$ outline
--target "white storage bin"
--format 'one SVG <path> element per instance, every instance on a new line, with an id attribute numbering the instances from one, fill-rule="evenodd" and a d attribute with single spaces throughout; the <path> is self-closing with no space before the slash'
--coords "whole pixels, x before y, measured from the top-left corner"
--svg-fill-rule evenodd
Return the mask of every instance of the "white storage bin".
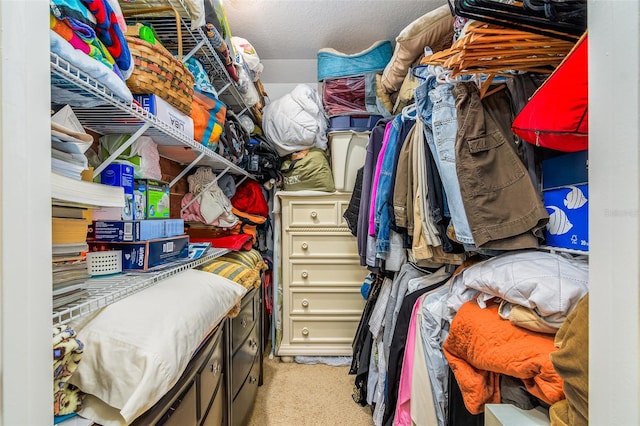
<path id="1" fill-rule="evenodd" d="M 334 181 L 336 190 L 342 192 L 352 192 L 355 184 L 358 169 L 364 165 L 366 156 L 366 147 L 369 140 L 370 132 L 342 131 L 336 131 L 328 133 L 329 139 L 329 145 L 331 153 L 331 162 Z"/>

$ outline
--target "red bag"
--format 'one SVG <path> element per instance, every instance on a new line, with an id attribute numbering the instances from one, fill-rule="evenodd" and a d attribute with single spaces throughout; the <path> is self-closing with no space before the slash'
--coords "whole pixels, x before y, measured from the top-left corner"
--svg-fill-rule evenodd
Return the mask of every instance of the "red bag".
<path id="1" fill-rule="evenodd" d="M 528 143 L 565 152 L 574 152 L 588 149 L 588 87 L 587 34 L 585 33 L 559 66 L 538 89 L 516 117 L 512 126 L 512 131 Z"/>

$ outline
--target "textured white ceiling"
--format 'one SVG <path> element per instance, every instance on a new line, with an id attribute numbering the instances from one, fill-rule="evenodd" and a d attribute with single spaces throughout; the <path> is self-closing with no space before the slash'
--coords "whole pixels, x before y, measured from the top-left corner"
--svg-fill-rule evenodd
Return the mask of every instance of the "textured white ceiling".
<path id="1" fill-rule="evenodd" d="M 444 0 L 274 0 L 223 0 L 232 35 L 245 38 L 252 44 L 261 59 L 316 59 L 318 49 L 329 47 L 348 54 L 358 53 L 379 40 L 391 40 L 395 46 L 395 38 L 404 27 L 419 17 L 445 3 Z"/>

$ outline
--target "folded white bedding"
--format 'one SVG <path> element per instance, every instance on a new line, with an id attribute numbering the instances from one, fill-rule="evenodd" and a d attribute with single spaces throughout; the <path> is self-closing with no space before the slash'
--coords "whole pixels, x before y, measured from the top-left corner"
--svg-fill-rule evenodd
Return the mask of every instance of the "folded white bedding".
<path id="1" fill-rule="evenodd" d="M 79 414 L 104 426 L 128 424 L 156 403 L 177 381 L 184 371 L 192 355 L 203 339 L 241 299 L 246 292 L 244 287 L 220 276 L 198 270 L 186 270 L 151 287 L 108 306 L 88 321 L 79 321 L 71 326 L 85 346 L 83 359 L 69 381 L 91 396 L 87 397 Z"/>

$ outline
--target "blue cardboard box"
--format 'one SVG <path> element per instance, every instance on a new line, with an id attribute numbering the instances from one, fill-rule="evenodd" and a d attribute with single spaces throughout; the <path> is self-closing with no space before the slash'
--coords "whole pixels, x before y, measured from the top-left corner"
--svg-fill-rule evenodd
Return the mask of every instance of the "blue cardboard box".
<path id="1" fill-rule="evenodd" d="M 146 271 L 177 260 L 188 258 L 189 252 L 189 235 L 179 236 L 146 241 L 132 242 L 88 242 L 91 251 L 104 250 L 122 250 L 122 270 Z"/>
<path id="2" fill-rule="evenodd" d="M 103 170 L 100 175 L 100 183 L 107 185 L 124 187 L 125 205 L 122 210 L 121 217 L 122 220 L 133 220 L 133 203 L 134 181 L 134 169 L 132 165 L 124 164 L 112 163 Z"/>
<path id="3" fill-rule="evenodd" d="M 97 241 L 112 241 L 116 242 L 129 241 L 141 241 L 184 235 L 184 219 L 165 219 L 163 220 L 146 220 L 124 221 L 117 221 L 101 220 L 93 221 L 90 237 Z"/>
<path id="4" fill-rule="evenodd" d="M 553 189 L 543 192 L 544 200 L 544 204 L 550 216 L 546 229 L 546 244 L 549 246 L 584 251 L 588 251 L 589 247 L 588 222 L 588 184 L 582 185 L 572 185 Z"/>
<path id="5" fill-rule="evenodd" d="M 584 184 L 588 183 L 588 150 L 585 150 L 562 155 L 542 161 L 542 187 L 543 191 L 564 186 Z"/>

